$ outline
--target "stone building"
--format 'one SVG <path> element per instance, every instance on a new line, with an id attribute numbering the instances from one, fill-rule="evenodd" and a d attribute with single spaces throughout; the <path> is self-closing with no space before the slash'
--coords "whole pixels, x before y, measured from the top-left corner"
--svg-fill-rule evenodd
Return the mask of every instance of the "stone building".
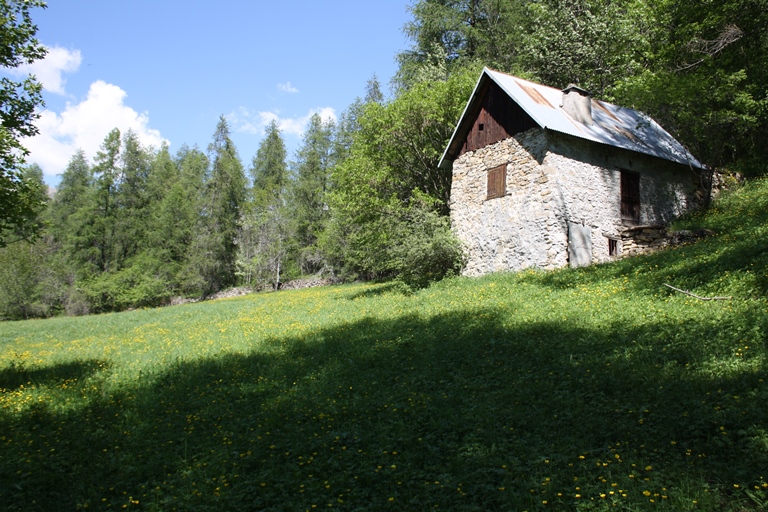
<path id="1" fill-rule="evenodd" d="M 642 238 L 659 232 L 659 227 L 702 202 L 698 173 L 702 165 L 668 133 L 645 114 L 590 98 L 587 92 L 573 85 L 562 91 L 485 68 L 439 164 L 443 169 L 452 166 L 451 221 L 453 230 L 466 247 L 466 275 L 480 275 L 497 271 L 586 265 L 618 258 L 629 249 L 644 246 Z"/>

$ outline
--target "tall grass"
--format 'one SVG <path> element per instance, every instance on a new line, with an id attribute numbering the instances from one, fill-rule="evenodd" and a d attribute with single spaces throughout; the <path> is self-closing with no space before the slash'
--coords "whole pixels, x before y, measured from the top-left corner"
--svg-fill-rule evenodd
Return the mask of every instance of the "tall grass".
<path id="1" fill-rule="evenodd" d="M 371 510 L 762 510 L 768 501 L 768 372 L 766 365 L 768 262 L 768 184 L 757 181 L 718 203 L 712 211 L 682 220 L 680 226 L 713 229 L 715 236 L 656 255 L 575 270 L 492 275 L 481 279 L 452 279 L 407 297 L 390 285 L 356 285 L 258 295 L 220 301 L 99 316 L 28 321 L 0 324 L 0 502 L 6 510 Z M 734 300 L 705 302 L 664 288 L 664 282 L 703 295 L 732 295 Z"/>

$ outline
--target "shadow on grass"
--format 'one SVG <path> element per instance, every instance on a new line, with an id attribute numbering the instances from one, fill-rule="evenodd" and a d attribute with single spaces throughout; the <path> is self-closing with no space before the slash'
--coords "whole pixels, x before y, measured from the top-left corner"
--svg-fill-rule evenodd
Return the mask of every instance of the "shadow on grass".
<path id="1" fill-rule="evenodd" d="M 365 298 L 372 298 L 391 293 L 396 293 L 400 291 L 403 285 L 395 282 L 389 282 L 387 283 L 383 283 L 377 286 L 367 288 L 363 291 L 351 293 L 346 297 L 350 300 Z"/>
<path id="2" fill-rule="evenodd" d="M 0 498 L 6 510 L 142 509 L 149 510 L 301 510 L 330 507 L 345 510 L 519 510 L 551 506 L 558 510 L 578 509 L 583 502 L 616 499 L 630 509 L 646 509 L 656 493 L 658 501 L 704 499 L 703 490 L 755 484 L 768 468 L 768 391 L 766 370 L 707 378 L 686 368 L 703 366 L 713 357 L 710 345 L 685 341 L 662 351 L 654 344 L 662 332 L 681 332 L 686 340 L 717 339 L 719 326 L 693 323 L 671 326 L 660 320 L 639 331 L 618 323 L 595 331 L 557 322 L 533 324 L 512 331 L 501 327 L 510 311 L 468 310 L 458 314 L 428 318 L 410 314 L 391 321 L 368 319 L 294 339 L 271 339 L 269 352 L 179 363 L 155 378 L 106 393 L 93 393 L 85 384 L 72 386 L 66 397 L 79 405 L 57 410 L 43 405 L 16 414 L 0 409 Z M 70 375 L 68 365 L 47 370 L 53 375 Z"/>
<path id="3" fill-rule="evenodd" d="M 45 368 L 27 367 L 23 362 L 13 363 L 7 368 L 0 370 L 0 391 L 12 391 L 26 385 L 39 386 L 55 386 L 67 381 L 75 381 L 84 379 L 108 367 L 106 362 L 95 360 L 78 360 Z"/>

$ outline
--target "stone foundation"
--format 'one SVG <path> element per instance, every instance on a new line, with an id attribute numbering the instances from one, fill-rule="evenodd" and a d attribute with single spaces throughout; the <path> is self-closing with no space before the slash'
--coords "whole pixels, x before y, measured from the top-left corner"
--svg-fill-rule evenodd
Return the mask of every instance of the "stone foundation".
<path id="1" fill-rule="evenodd" d="M 664 248 L 670 244 L 670 238 L 668 237 L 666 228 L 661 226 L 640 226 L 632 228 L 628 228 L 621 233 L 621 257 L 626 257 L 655 252 Z"/>
<path id="2" fill-rule="evenodd" d="M 669 232 L 665 226 L 639 226 L 626 229 L 621 233 L 621 257 L 628 257 L 653 253 L 670 246 L 693 242 L 712 234 L 710 230 L 699 230 L 694 232 L 686 230 Z"/>

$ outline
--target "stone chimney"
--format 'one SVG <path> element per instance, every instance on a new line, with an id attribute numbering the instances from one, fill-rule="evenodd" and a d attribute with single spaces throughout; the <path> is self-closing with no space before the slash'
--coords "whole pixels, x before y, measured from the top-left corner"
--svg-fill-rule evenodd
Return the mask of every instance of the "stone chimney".
<path id="1" fill-rule="evenodd" d="M 589 125 L 593 125 L 591 98 L 591 94 L 587 91 L 578 87 L 574 84 L 570 84 L 567 88 L 563 89 L 562 105 L 561 106 L 573 119 L 583 124 Z"/>

